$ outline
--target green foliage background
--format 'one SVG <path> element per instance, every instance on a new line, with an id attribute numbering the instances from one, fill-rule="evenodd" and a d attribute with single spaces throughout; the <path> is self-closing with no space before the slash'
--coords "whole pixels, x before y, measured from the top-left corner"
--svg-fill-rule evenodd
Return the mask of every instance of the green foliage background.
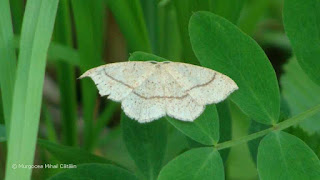
<path id="1" fill-rule="evenodd" d="M 320 60 L 320 0 L 129 0 L 0 0 L 0 179 L 12 180 L 21 179 L 157 179 L 161 180 L 182 179 L 320 179 L 320 104 Z M 77 80 L 80 74 L 89 69 L 103 64 L 128 60 L 133 61 L 155 60 L 160 61 L 180 61 L 206 67 L 228 75 L 238 84 L 239 89 L 222 103 L 207 106 L 203 114 L 192 123 L 182 122 L 166 116 L 152 123 L 140 124 L 121 113 L 120 104 L 99 97 L 94 83 L 89 79 Z M 78 168 L 28 168 L 23 165 L 42 165 L 46 164 L 72 164 Z"/>

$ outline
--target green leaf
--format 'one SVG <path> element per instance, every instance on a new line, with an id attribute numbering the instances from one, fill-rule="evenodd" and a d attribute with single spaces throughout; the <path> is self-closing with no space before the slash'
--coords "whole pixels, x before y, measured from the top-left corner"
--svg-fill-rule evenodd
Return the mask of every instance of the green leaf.
<path id="1" fill-rule="evenodd" d="M 62 137 L 65 145 L 77 145 L 77 131 L 76 118 L 77 114 L 76 110 L 77 106 L 76 97 L 75 73 L 75 69 L 72 65 L 65 62 L 56 62 L 56 69 L 60 92 L 61 119 L 62 123 Z M 55 25 L 55 29 L 53 37 L 56 41 L 67 45 L 72 46 L 72 33 L 70 8 L 70 4 L 68 0 L 60 0 L 60 2 L 57 13 L 57 20 Z"/>
<path id="2" fill-rule="evenodd" d="M 258 148 L 260 143 L 263 138 L 264 137 L 260 137 L 248 142 L 248 146 L 252 159 L 253 160 L 255 164 L 257 164 L 257 160 Z M 270 126 L 263 124 L 257 122 L 252 120 L 250 124 L 249 131 L 248 129 L 248 134 L 252 134 L 266 129 L 270 127 Z"/>
<path id="3" fill-rule="evenodd" d="M 310 135 L 303 130 L 302 131 L 301 127 L 292 127 L 285 131 L 291 134 L 292 134 L 297 137 L 303 141 L 315 152 L 318 157 L 320 157 L 320 144 L 319 142 L 320 138 L 320 134 L 317 133 L 317 134 Z"/>
<path id="4" fill-rule="evenodd" d="M 191 16 L 194 12 L 202 10 L 205 11 L 211 11 L 216 13 L 230 20 L 234 23 L 236 23 L 240 15 L 244 0 L 235 0 L 237 1 L 231 0 L 172 0 L 175 6 L 178 25 L 179 25 L 180 37 L 181 42 L 182 46 L 182 57 L 183 61 L 193 64 L 199 64 L 199 62 L 196 58 L 191 46 L 188 31 L 188 26 L 189 20 Z"/>
<path id="5" fill-rule="evenodd" d="M 135 120 L 129 119 L 123 112 L 121 122 L 123 136 L 126 146 L 132 158 L 135 162 L 140 171 L 146 178 L 151 180 L 155 179 L 160 171 L 165 154 L 166 151 L 167 135 L 166 121 L 163 119 L 156 120 L 152 122 L 142 124 Z"/>
<path id="6" fill-rule="evenodd" d="M 258 23 L 267 12 L 268 8 L 270 5 L 270 1 L 268 0 L 257 0 L 253 1 L 246 1 L 246 3 L 242 10 L 241 15 L 238 22 L 238 26 L 241 30 L 247 34 L 252 36 L 257 28 L 257 25 Z"/>
<path id="7" fill-rule="evenodd" d="M 11 15 L 9 3 L 9 0 L 1 0 L 0 5 L 0 13 L 1 11 L 0 18 L 0 87 L 2 99 L 3 107 L 4 119 L 8 129 L 7 133 L 9 133 L 10 121 L 10 116 L 12 105 L 12 101 L 14 85 L 15 78 L 16 64 L 16 58 L 14 44 L 14 39 L 11 19 Z"/>
<path id="8" fill-rule="evenodd" d="M 80 57 L 78 51 L 74 49 L 71 47 L 55 42 L 51 42 L 49 46 L 48 52 L 47 55 L 48 61 L 59 61 L 69 63 L 67 64 L 74 65 L 80 67 L 81 62 L 80 61 Z M 14 38 L 14 42 L 15 48 L 19 49 L 20 42 L 20 38 L 19 36 L 15 36 Z"/>
<path id="9" fill-rule="evenodd" d="M 223 163 L 218 151 L 211 147 L 205 148 L 198 148 L 190 150 L 182 154 L 171 161 L 161 170 L 158 180 L 166 180 L 170 179 L 179 180 L 193 180 L 191 179 L 198 180 L 198 179 L 205 180 L 209 179 L 220 180 L 225 180 Z"/>
<path id="10" fill-rule="evenodd" d="M 320 0 L 285 0 L 283 12 L 283 17 L 284 25 L 286 33 L 290 40 L 293 48 L 294 53 L 297 57 L 299 63 L 302 68 L 309 78 L 319 85 L 320 85 L 320 63 L 319 59 L 320 55 L 320 25 L 320 12 L 319 14 L 320 6 Z"/>
<path id="11" fill-rule="evenodd" d="M 56 143 L 58 138 L 57 139 L 57 134 L 54 126 L 54 122 L 52 118 L 52 114 L 50 112 L 47 107 L 47 104 L 43 104 L 42 107 L 42 112 L 41 112 L 43 117 L 41 118 L 45 121 L 44 122 L 46 129 L 46 136 L 49 141 Z"/>
<path id="12" fill-rule="evenodd" d="M 217 110 L 215 105 L 208 105 L 204 111 L 197 119 L 192 122 L 186 122 L 178 120 L 176 120 L 173 118 L 167 116 L 166 119 L 174 126 L 186 135 L 193 139 L 194 140 L 201 143 L 205 145 L 212 145 L 216 144 L 219 140 L 219 119 Z"/>
<path id="13" fill-rule="evenodd" d="M 2 124 L 0 124 L 0 142 L 5 142 L 6 140 L 6 130 L 4 125 Z"/>
<path id="14" fill-rule="evenodd" d="M 148 38 L 148 34 L 145 22 L 143 16 L 141 5 L 139 0 L 107 0 L 107 4 L 110 9 L 120 28 L 128 44 L 129 52 L 138 51 L 142 51 L 151 52 L 151 48 L 150 43 Z"/>
<path id="15" fill-rule="evenodd" d="M 124 140 L 121 126 L 119 125 L 109 130 L 107 135 L 102 136 L 102 137 L 99 143 L 99 147 L 101 147 L 103 155 L 105 158 L 123 166 L 124 167 L 129 170 L 136 170 L 137 168 L 135 165 L 135 163 L 128 152 Z"/>
<path id="16" fill-rule="evenodd" d="M 182 45 L 180 39 L 179 29 L 178 25 L 178 21 L 176 17 L 176 12 L 172 1 L 161 1 L 158 6 L 159 10 L 158 9 L 159 35 L 159 55 L 168 59 L 173 60 L 173 59 L 177 60 L 181 60 L 182 52 Z"/>
<path id="17" fill-rule="evenodd" d="M 15 34 L 19 34 L 21 33 L 21 29 L 22 23 L 24 12 L 25 6 L 25 2 L 20 0 L 10 0 L 10 6 L 14 8 L 12 8 L 13 24 Z"/>
<path id="18" fill-rule="evenodd" d="M 280 105 L 279 90 L 275 73 L 267 57 L 263 51 L 254 40 L 240 31 L 236 26 L 224 19 L 218 16 L 208 12 L 196 12 L 191 18 L 189 25 L 189 30 L 192 47 L 198 59 L 203 66 L 210 68 L 227 75 L 235 81 L 239 87 L 239 90 L 232 94 L 231 98 L 240 108 L 244 112 L 249 116 L 259 122 L 266 124 L 276 123 L 279 117 Z"/>
<path id="19" fill-rule="evenodd" d="M 230 21 L 234 24 L 237 24 L 238 20 L 240 16 L 241 11 L 243 7 L 245 0 L 213 0 L 211 4 L 212 11 L 216 14 L 225 18 Z"/>
<path id="20" fill-rule="evenodd" d="M 96 180 L 108 179 L 117 180 L 137 180 L 137 178 L 130 172 L 124 169 L 111 165 L 102 164 L 94 163 L 89 163 L 91 164 L 86 164 L 80 165 L 73 169 L 69 169 L 54 176 L 48 179 L 51 180 L 69 180 L 80 179 L 87 180 L 85 179 Z"/>
<path id="21" fill-rule="evenodd" d="M 221 143 L 222 142 L 228 141 L 232 139 L 232 122 L 229 105 L 229 101 L 227 100 L 216 105 L 219 117 L 219 126 L 220 138 L 219 142 Z M 229 148 L 219 151 L 222 158 L 225 163 L 227 159 L 230 151 L 230 148 Z"/>
<path id="22" fill-rule="evenodd" d="M 161 62 L 164 61 L 168 61 L 168 60 L 161 57 L 157 56 L 153 54 L 142 52 L 137 51 L 137 52 L 132 53 L 129 58 L 129 61 L 148 61 L 153 60 Z"/>
<path id="23" fill-rule="evenodd" d="M 248 142 L 248 145 L 251 156 L 256 166 L 257 162 L 257 157 L 259 144 L 263 137 L 258 137 L 260 138 L 257 138 Z M 251 134 L 259 132 L 272 127 L 269 125 L 267 125 L 259 123 L 255 121 L 251 120 L 250 126 L 248 132 L 248 134 Z M 280 115 L 279 120 L 281 122 L 285 120 L 289 119 L 290 116 L 288 115 L 290 114 L 288 105 L 284 99 L 282 98 L 281 99 Z"/>
<path id="24" fill-rule="evenodd" d="M 61 163 L 66 164 L 74 164 L 95 163 L 99 163 L 114 164 L 113 162 L 106 159 L 105 158 L 94 155 L 82 149 L 75 147 L 61 145 L 45 140 L 39 139 L 38 141 L 38 145 L 43 148 L 45 149 Z"/>
<path id="25" fill-rule="evenodd" d="M 229 105 L 228 101 L 224 101 L 216 105 L 217 110 L 219 117 L 219 130 L 215 132 L 220 132 L 218 137 L 220 137 L 218 142 L 222 142 L 231 140 L 231 135 L 232 131 L 231 126 L 231 115 L 229 109 Z M 188 142 L 190 148 L 203 147 L 206 145 L 201 144 L 198 142 L 190 138 L 187 138 L 187 142 Z M 220 151 L 221 156 L 224 162 L 226 162 L 227 159 L 229 154 L 230 148 L 227 148 Z"/>
<path id="26" fill-rule="evenodd" d="M 192 13 L 201 10 L 209 10 L 210 6 L 210 4 L 208 0 L 173 0 L 174 5 L 175 7 L 177 19 L 178 24 L 180 33 L 180 37 L 182 48 L 182 57 L 183 61 L 188 63 L 195 64 L 199 64 L 199 62 L 196 58 L 193 51 L 191 46 L 187 26 L 188 28 L 188 23 Z"/>
<path id="27" fill-rule="evenodd" d="M 258 151 L 258 170 L 260 179 L 270 180 L 279 179 L 301 180 L 302 179 L 320 179 L 320 162 L 318 158 L 310 148 L 301 140 L 294 136 L 284 132 L 279 131 L 277 132 L 271 133 L 264 138 L 260 143 Z"/>
<path id="28" fill-rule="evenodd" d="M 187 138 L 183 133 L 178 130 L 173 126 L 170 124 L 168 124 L 168 128 L 167 135 L 168 133 L 167 142 L 167 148 L 165 156 L 165 159 L 163 164 L 166 164 L 174 158 L 180 154 L 188 149 L 190 149 L 188 145 Z"/>
<path id="29" fill-rule="evenodd" d="M 289 59 L 289 63 L 284 66 L 284 74 L 281 78 L 280 81 L 282 89 L 282 94 L 284 98 L 287 102 L 293 116 L 301 113 L 320 103 L 320 98 L 319 94 L 320 90 L 320 87 L 311 80 L 308 77 L 303 71 L 295 58 Z M 308 118 L 298 125 L 305 131 L 310 134 L 316 133 L 316 132 L 320 133 L 320 113 Z"/>
<path id="30" fill-rule="evenodd" d="M 14 87 L 10 129 L 15 129 L 9 132 L 8 145 L 8 157 L 6 167 L 6 180 L 15 179 L 30 179 L 32 169 L 24 168 L 12 169 L 11 166 L 16 163 L 28 165 L 32 165 L 33 163 L 40 116 L 42 93 L 45 71 L 46 57 L 52 33 L 58 4 L 58 0 L 28 0 L 26 6 L 23 23 L 18 64 L 17 69 L 16 79 Z"/>
<path id="31" fill-rule="evenodd" d="M 151 44 L 153 54 L 154 52 L 156 55 L 159 48 L 158 49 L 159 42 L 158 44 L 159 38 L 158 33 L 159 29 L 158 16 L 158 0 L 140 0 L 143 12 L 146 25 L 148 31 L 149 37 Z"/>
<path id="32" fill-rule="evenodd" d="M 112 118 L 115 114 L 120 108 L 120 104 L 112 101 L 109 101 L 106 106 L 97 119 L 97 122 L 95 126 L 94 131 L 92 142 L 93 147 L 95 146 L 97 141 L 99 140 L 101 133 L 105 128 L 112 120 Z"/>
<path id="33" fill-rule="evenodd" d="M 77 45 L 79 50 L 80 60 L 80 68 L 83 74 L 87 70 L 102 64 L 102 60 L 103 32 L 102 34 L 103 29 L 101 25 L 103 24 L 103 20 L 101 18 L 104 14 L 104 5 L 101 0 L 93 1 L 85 1 L 71 0 L 73 16 L 74 17 L 76 34 L 77 40 Z M 93 120 L 96 104 L 97 91 L 95 86 L 93 82 L 89 79 L 81 80 L 81 89 L 83 105 L 84 131 L 84 146 L 86 149 L 90 149 L 92 141 L 93 133 Z"/>

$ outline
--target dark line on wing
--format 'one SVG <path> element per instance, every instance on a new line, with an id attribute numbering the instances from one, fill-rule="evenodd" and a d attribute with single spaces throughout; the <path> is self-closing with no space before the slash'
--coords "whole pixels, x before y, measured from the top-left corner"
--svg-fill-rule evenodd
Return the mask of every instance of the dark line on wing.
<path id="1" fill-rule="evenodd" d="M 111 79 L 119 83 L 124 85 L 133 90 L 134 88 L 131 86 L 125 83 L 124 82 L 114 78 L 108 74 L 107 73 L 104 68 L 104 74 Z"/>
<path id="2" fill-rule="evenodd" d="M 191 89 L 186 90 L 186 92 L 188 92 L 192 90 L 193 89 L 200 87 L 205 86 L 209 84 L 215 80 L 216 73 L 215 73 L 211 80 L 206 83 L 197 85 L 196 86 L 189 88 Z"/>
<path id="3" fill-rule="evenodd" d="M 146 97 L 139 94 L 135 92 L 133 92 L 134 94 L 143 99 L 182 99 L 186 97 L 187 95 L 188 97 L 188 94 L 181 96 L 156 96 Z"/>
<path id="4" fill-rule="evenodd" d="M 216 73 L 215 73 L 211 80 L 203 84 L 195 85 L 197 86 L 192 87 L 189 89 L 185 91 L 187 94 L 186 94 L 182 96 L 156 96 L 146 97 L 139 94 L 133 91 L 134 94 L 143 99 L 162 99 L 160 98 L 169 99 L 182 99 L 188 96 L 188 94 L 189 90 L 190 92 L 191 90 L 196 88 L 205 86 L 209 84 L 215 80 Z M 133 90 L 135 89 L 131 86 L 125 83 L 124 82 L 117 79 L 116 79 L 108 74 L 107 73 L 104 69 L 104 74 L 111 79 Z"/>

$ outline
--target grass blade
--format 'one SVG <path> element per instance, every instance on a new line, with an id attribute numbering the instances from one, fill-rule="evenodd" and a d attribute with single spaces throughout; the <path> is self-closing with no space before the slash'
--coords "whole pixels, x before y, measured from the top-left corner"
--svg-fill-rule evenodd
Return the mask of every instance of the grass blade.
<path id="1" fill-rule="evenodd" d="M 252 36 L 254 33 L 256 29 L 257 24 L 259 21 L 267 11 L 268 6 L 270 3 L 270 1 L 266 0 L 260 0 L 258 1 L 247 1 L 245 6 L 243 8 L 241 16 L 238 21 L 238 26 L 241 30 L 247 34 Z"/>
<path id="2" fill-rule="evenodd" d="M 159 45 L 158 32 L 159 34 L 158 28 L 159 30 L 158 23 L 158 0 L 140 0 L 144 14 L 144 17 L 146 24 L 152 49 L 153 54 L 157 54 L 159 49 L 158 50 Z"/>
<path id="3" fill-rule="evenodd" d="M 42 106 L 42 113 L 44 117 L 43 119 L 44 119 L 46 127 L 47 136 L 46 136 L 51 142 L 55 142 L 56 144 L 58 137 L 57 139 L 57 135 L 54 127 L 54 123 L 52 119 L 51 115 L 45 103 Z"/>
<path id="4" fill-rule="evenodd" d="M 16 64 L 16 60 L 14 44 L 14 38 L 12 26 L 10 8 L 9 4 L 9 0 L 1 0 L 0 3 L 0 60 L 0 82 L 3 107 L 5 123 L 7 127 L 7 133 L 9 133 L 9 126 L 10 126 L 9 122 L 12 104 L 13 91 L 15 75 Z"/>
<path id="5" fill-rule="evenodd" d="M 138 51 L 151 52 L 151 48 L 146 27 L 145 21 L 144 21 L 142 9 L 139 0 L 107 0 L 107 4 L 110 9 L 120 28 L 127 42 L 128 46 L 129 52 Z"/>
<path id="6" fill-rule="evenodd" d="M 72 0 L 72 7 L 74 15 L 76 29 L 77 43 L 79 51 L 80 59 L 80 68 L 82 72 L 102 64 L 102 51 L 102 32 L 101 27 L 97 19 L 99 14 L 103 15 L 95 11 L 104 10 L 96 7 L 102 6 L 101 1 L 84 1 Z M 83 109 L 84 127 L 84 148 L 89 149 L 91 142 L 93 134 L 93 125 L 94 113 L 96 105 L 97 90 L 94 84 L 91 80 L 85 79 L 81 81 Z"/>
<path id="7" fill-rule="evenodd" d="M 21 168 L 13 169 L 12 165 L 16 163 L 21 164 L 29 165 L 33 164 L 34 155 L 39 121 L 41 106 L 42 93 L 45 69 L 46 55 L 52 33 L 57 8 L 58 4 L 58 0 L 29 0 L 27 3 L 23 23 L 20 48 L 19 60 L 14 88 L 14 92 L 11 115 L 11 128 L 14 127 L 15 131 L 9 132 L 8 153 L 8 157 L 6 167 L 6 180 L 18 179 L 22 180 L 26 179 L 30 179 L 32 169 L 26 168 Z"/>
<path id="8" fill-rule="evenodd" d="M 12 10 L 13 21 L 13 25 L 15 34 L 20 34 L 21 30 L 22 22 L 23 18 L 24 8 L 25 5 L 23 0 L 10 0 L 11 7 L 13 7 Z"/>
<path id="9" fill-rule="evenodd" d="M 243 7 L 245 0 L 214 0 L 212 4 L 211 2 L 211 8 L 214 13 L 227 19 L 232 22 L 232 23 L 237 24 L 238 20 L 240 16 L 241 11 Z"/>
<path id="10" fill-rule="evenodd" d="M 64 45 L 60 43 L 55 42 L 51 42 L 49 46 L 48 53 L 47 55 L 48 61 L 62 61 L 72 65 L 77 66 L 79 67 L 81 63 L 80 62 L 80 57 L 78 51 L 74 49 L 71 47 Z M 15 48 L 19 49 L 20 39 L 20 37 L 16 36 L 14 38 L 14 44 Z"/>
<path id="11" fill-rule="evenodd" d="M 167 2 L 169 3 L 163 3 L 159 4 L 159 14 L 158 12 L 159 24 L 159 55 L 164 58 L 176 61 L 180 61 L 181 59 L 181 51 L 182 51 L 180 38 L 178 22 L 176 16 L 176 14 L 174 6 L 172 2 Z"/>
<path id="12" fill-rule="evenodd" d="M 64 144 L 72 146 L 77 144 L 77 132 L 76 119 L 77 115 L 76 109 L 77 105 L 76 105 L 75 70 L 72 65 L 65 62 L 57 62 L 56 65 L 58 81 L 59 82 L 60 96 L 61 115 L 61 119 L 63 124 L 62 128 L 63 138 Z M 56 41 L 66 45 L 72 46 L 71 18 L 70 15 L 70 5 L 68 0 L 60 0 L 60 2 L 57 14 L 57 18 L 54 37 Z"/>

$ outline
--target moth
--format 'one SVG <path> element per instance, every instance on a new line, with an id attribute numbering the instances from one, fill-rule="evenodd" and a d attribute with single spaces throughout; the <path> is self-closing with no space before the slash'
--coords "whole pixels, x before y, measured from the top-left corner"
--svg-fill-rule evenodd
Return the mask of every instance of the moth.
<path id="1" fill-rule="evenodd" d="M 193 121 L 203 113 L 206 105 L 220 102 L 227 98 L 231 93 L 238 89 L 237 84 L 232 79 L 225 75 L 211 69 L 185 63 L 165 61 L 166 62 L 148 61 L 129 61 L 127 62 L 111 63 L 91 69 L 85 72 L 80 78 L 89 77 L 93 80 L 97 87 L 101 96 L 106 96 L 110 99 L 117 102 L 121 102 L 121 106 L 125 114 L 132 119 L 134 119 L 141 123 L 150 122 L 167 115 L 176 119 L 184 121 Z"/>

